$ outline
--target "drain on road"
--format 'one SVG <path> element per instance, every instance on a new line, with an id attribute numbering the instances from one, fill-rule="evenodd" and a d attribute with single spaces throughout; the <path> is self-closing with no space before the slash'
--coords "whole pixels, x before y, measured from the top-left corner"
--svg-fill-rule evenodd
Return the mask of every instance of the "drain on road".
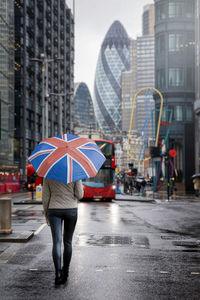
<path id="1" fill-rule="evenodd" d="M 130 236 L 108 235 L 103 236 L 85 235 L 80 235 L 77 241 L 78 246 L 85 246 L 89 245 L 98 246 L 129 246 L 131 245 L 136 246 L 142 248 L 149 248 L 149 241 L 146 237 L 142 236 L 134 237 L 134 238 Z"/>

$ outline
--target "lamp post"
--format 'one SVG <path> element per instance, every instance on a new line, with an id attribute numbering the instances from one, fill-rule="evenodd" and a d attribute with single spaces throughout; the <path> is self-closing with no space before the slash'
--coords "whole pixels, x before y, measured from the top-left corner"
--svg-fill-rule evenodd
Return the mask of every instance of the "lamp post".
<path id="1" fill-rule="evenodd" d="M 64 59 L 60 58 L 47 58 L 44 53 L 40 53 L 40 58 L 31 58 L 30 60 L 34 62 L 38 62 L 42 64 L 42 107 L 42 140 L 48 137 L 48 96 L 49 98 L 48 89 L 48 63 L 54 62 L 57 61 L 61 61 Z M 46 98 L 46 103 L 45 101 Z"/>

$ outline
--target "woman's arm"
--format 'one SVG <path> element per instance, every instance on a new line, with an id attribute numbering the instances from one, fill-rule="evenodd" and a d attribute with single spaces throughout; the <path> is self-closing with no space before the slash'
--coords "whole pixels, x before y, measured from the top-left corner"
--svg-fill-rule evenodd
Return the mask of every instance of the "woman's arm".
<path id="1" fill-rule="evenodd" d="M 48 183 L 48 182 L 45 177 L 43 180 L 42 196 L 42 201 L 43 205 L 44 213 L 46 220 L 46 221 L 49 226 L 48 215 L 47 217 L 47 212 L 49 205 L 50 198 L 51 194 L 50 193 L 50 189 Z"/>
<path id="2" fill-rule="evenodd" d="M 80 180 L 78 181 L 76 181 L 75 183 L 74 192 L 75 196 L 79 201 L 82 197 L 83 199 L 83 188 L 82 181 Z"/>

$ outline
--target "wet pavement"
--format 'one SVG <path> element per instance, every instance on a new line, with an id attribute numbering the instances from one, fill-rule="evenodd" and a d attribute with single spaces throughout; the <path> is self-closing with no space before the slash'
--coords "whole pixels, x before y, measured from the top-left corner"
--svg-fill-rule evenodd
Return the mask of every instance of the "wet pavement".
<path id="1" fill-rule="evenodd" d="M 19 204 L 13 205 L 13 231 L 32 231 L 35 235 L 26 243 L 0 243 L 0 278 L 1 299 L 66 299 L 80 300 L 84 299 L 93 300 L 107 299 L 112 300 L 147 300 L 178 299 L 195 300 L 200 299 L 200 225 L 199 217 L 200 201 L 186 199 L 167 202 L 154 202 L 132 201 L 124 199 L 119 199 L 110 203 L 88 202 L 79 203 L 79 216 L 73 243 L 73 255 L 70 270 L 70 276 L 67 285 L 58 288 L 54 288 L 54 272 L 51 254 L 51 237 L 49 227 L 45 225 L 41 204 Z M 28 196 L 24 194 L 24 198 Z"/>

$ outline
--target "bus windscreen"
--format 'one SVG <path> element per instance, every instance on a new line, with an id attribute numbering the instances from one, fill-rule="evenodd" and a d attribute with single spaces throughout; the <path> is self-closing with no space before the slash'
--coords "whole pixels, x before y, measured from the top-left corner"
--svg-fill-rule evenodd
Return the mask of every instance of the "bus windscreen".
<path id="1" fill-rule="evenodd" d="M 106 158 L 111 158 L 112 156 L 113 154 L 114 156 L 114 151 L 113 147 L 114 148 L 112 144 L 102 141 L 95 141 L 98 146 Z"/>
<path id="2" fill-rule="evenodd" d="M 83 180 L 83 184 L 89 187 L 100 188 L 104 188 L 109 186 L 113 184 L 114 183 L 114 179 L 115 173 L 113 169 L 100 169 L 96 176 L 92 178 L 90 178 Z"/>

